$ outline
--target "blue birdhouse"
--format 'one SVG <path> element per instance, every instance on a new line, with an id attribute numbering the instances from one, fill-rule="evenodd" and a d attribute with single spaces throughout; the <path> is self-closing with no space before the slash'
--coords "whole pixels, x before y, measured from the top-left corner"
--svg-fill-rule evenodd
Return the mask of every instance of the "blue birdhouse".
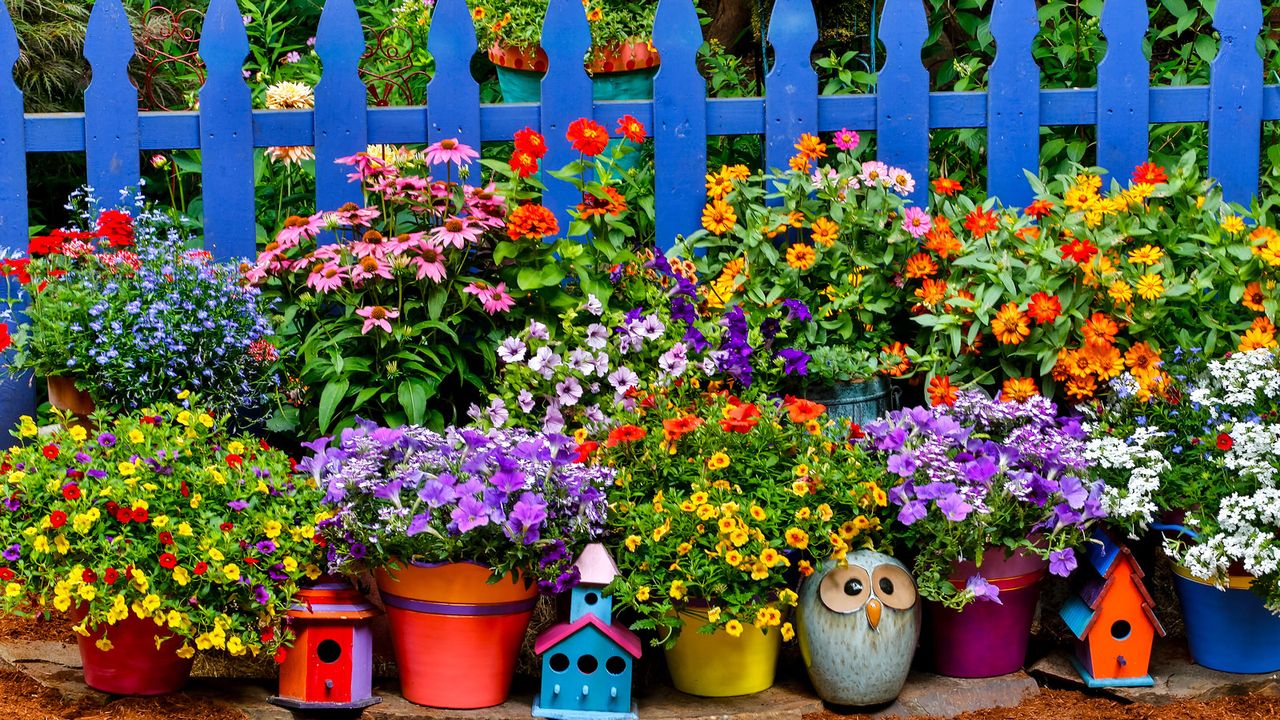
<path id="1" fill-rule="evenodd" d="M 619 574 L 617 568 L 603 544 L 588 545 L 576 562 L 581 578 L 578 586 L 571 590 L 570 621 L 553 626 L 540 634 L 535 643 L 535 650 L 542 658 L 541 692 L 534 698 L 533 717 L 567 720 L 636 720 L 638 716 L 631 697 L 633 662 L 642 655 L 641 640 L 628 629 L 612 620 L 612 600 L 601 591 Z"/>

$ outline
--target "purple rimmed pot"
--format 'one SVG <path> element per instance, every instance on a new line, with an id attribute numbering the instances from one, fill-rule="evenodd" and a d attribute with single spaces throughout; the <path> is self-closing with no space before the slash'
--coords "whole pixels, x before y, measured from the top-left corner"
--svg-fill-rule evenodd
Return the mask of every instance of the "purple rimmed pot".
<path id="1" fill-rule="evenodd" d="M 988 548 L 984 553 L 981 568 L 970 561 L 956 562 L 949 579 L 957 589 L 964 589 L 969 578 L 980 573 L 988 582 L 999 589 L 999 602 L 979 598 L 958 612 L 933 601 L 926 604 L 927 646 L 931 651 L 935 671 L 941 675 L 962 678 L 980 678 L 1000 676 L 1020 671 L 1025 660 L 1042 581 L 1047 571 L 1047 561 L 1022 549 L 1007 557 L 1000 548 Z"/>

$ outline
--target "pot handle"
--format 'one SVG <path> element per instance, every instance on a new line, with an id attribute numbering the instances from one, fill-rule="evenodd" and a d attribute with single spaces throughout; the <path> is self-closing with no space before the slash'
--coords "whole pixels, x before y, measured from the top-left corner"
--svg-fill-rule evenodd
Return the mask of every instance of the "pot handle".
<path id="1" fill-rule="evenodd" d="M 1188 537 L 1193 540 L 1198 540 L 1200 536 L 1199 533 L 1183 525 L 1160 523 L 1152 523 L 1148 526 L 1154 530 L 1161 532 L 1174 532 Z"/>

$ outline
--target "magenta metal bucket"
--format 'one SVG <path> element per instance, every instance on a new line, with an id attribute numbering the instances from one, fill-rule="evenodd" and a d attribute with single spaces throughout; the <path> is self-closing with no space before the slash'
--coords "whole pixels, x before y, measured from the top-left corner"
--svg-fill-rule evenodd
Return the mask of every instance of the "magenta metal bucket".
<path id="1" fill-rule="evenodd" d="M 999 549 L 992 549 L 985 555 L 981 570 L 983 577 L 999 588 L 1000 603 L 984 600 L 973 602 L 960 611 L 951 610 L 938 603 L 926 603 L 926 641 L 931 652 L 935 671 L 941 675 L 962 678 L 980 678 L 1001 676 L 1019 671 L 1024 665 L 1033 622 L 1047 563 L 1039 557 L 1021 552 L 1009 558 L 1003 557 Z M 980 572 L 972 562 L 958 563 L 950 579 L 958 589 L 964 588 L 968 578 Z"/>

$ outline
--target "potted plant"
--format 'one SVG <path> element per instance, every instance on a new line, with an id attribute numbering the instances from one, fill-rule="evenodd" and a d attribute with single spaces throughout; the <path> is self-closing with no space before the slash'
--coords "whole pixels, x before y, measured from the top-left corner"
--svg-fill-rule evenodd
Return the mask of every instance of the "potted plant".
<path id="1" fill-rule="evenodd" d="M 659 64 L 659 57 L 651 42 L 656 4 L 639 0 L 589 0 L 584 7 L 592 38 L 592 47 L 585 64 L 593 79 L 595 100 L 640 100 L 652 98 L 652 80 Z M 477 26 L 480 43 L 497 69 L 499 83 L 506 102 L 539 102 L 541 98 L 541 81 L 548 69 L 548 58 L 541 45 L 544 18 L 549 5 L 548 0 L 518 0 L 512 3 L 489 0 L 468 0 Z"/>
<path id="2" fill-rule="evenodd" d="M 560 592 L 577 582 L 574 559 L 586 543 L 601 536 L 606 512 L 605 486 L 613 481 L 612 469 L 576 464 L 570 438 L 513 430 L 447 429 L 441 434 L 417 426 L 389 429 L 363 420 L 334 439 L 324 438 L 309 445 L 315 453 L 298 465 L 324 488 L 332 517 L 321 523 L 333 569 L 373 569 L 389 615 L 403 695 L 416 704 L 447 708 L 481 708 L 501 704 L 507 697 L 518 653 L 540 589 L 548 593 Z"/>
<path id="3" fill-rule="evenodd" d="M 898 512 L 893 541 L 916 554 L 912 567 L 927 606 L 934 666 L 941 674 L 958 677 L 989 677 L 1016 672 L 1023 663 L 1044 572 L 1066 577 L 1077 565 L 1075 549 L 1085 545 L 1090 525 L 1102 515 L 1102 482 L 1091 480 L 1079 421 L 1058 415 L 1056 407 L 1044 396 L 990 399 L 977 390 L 959 392 L 951 404 L 897 411 L 866 426 L 862 443 L 898 478 L 888 494 Z"/>
<path id="4" fill-rule="evenodd" d="M 319 577 L 314 539 L 320 495 L 307 481 L 294 478 L 288 456 L 251 437 L 228 434 L 228 417 L 184 391 L 179 403 L 161 402 L 144 411 L 92 415 L 95 432 L 81 426 L 57 427 L 45 434 L 26 416 L 14 432 L 20 443 L 8 452 L 2 464 L 5 501 L 0 514 L 0 535 L 6 538 L 0 577 L 6 585 L 1 604 L 7 613 L 60 612 L 74 618 L 87 685 L 111 694 L 152 695 L 177 691 L 186 680 L 196 651 L 224 650 L 235 656 L 272 654 L 289 636 L 281 622 L 301 581 Z"/>
<path id="5" fill-rule="evenodd" d="M 1280 670 L 1280 571 L 1274 558 L 1280 553 L 1277 476 L 1280 460 L 1273 437 L 1277 431 L 1275 414 L 1280 407 L 1280 363 L 1273 349 L 1259 348 L 1215 359 L 1175 348 L 1168 366 L 1146 374 L 1127 374 L 1113 382 L 1113 395 L 1097 408 L 1096 422 L 1090 423 L 1089 453 L 1107 484 L 1104 502 L 1113 522 L 1136 536 L 1149 528 L 1172 531 L 1163 545 L 1173 563 L 1175 587 L 1183 607 L 1191 656 L 1196 663 L 1224 672 L 1265 673 Z"/>
<path id="6" fill-rule="evenodd" d="M 830 145 L 812 134 L 800 137 L 788 168 L 754 176 L 743 166 L 724 167 L 708 176 L 703 228 L 679 246 L 683 255 L 693 259 L 702 275 L 714 279 L 705 285 L 705 302 L 715 305 L 739 304 L 752 316 L 767 314 L 780 302 L 798 302 L 813 318 L 796 340 L 796 347 L 813 355 L 806 375 L 790 378 L 789 388 L 827 406 L 832 415 L 863 423 L 888 409 L 888 378 L 909 374 L 914 354 L 893 335 L 895 316 L 906 304 L 900 267 L 916 249 L 921 228 L 928 229 L 928 216 L 905 207 L 903 197 L 913 190 L 915 181 L 907 172 L 873 161 L 858 161 L 859 135 L 850 130 L 836 132 Z"/>
<path id="7" fill-rule="evenodd" d="M 78 225 L 31 239 L 30 260 L 23 269 L 24 291 L 29 298 L 26 319 L 14 337 L 15 357 L 9 368 L 14 373 L 31 372 L 48 380 L 51 405 L 83 419 L 95 409 L 130 410 L 144 407 L 186 390 L 199 391 L 217 412 L 233 412 L 248 420 L 265 402 L 265 389 L 277 351 L 267 338 L 272 329 L 257 289 L 243 286 L 238 264 L 215 262 L 207 251 L 190 249 L 191 238 L 166 215 L 151 209 L 136 211 L 105 209 L 85 193 L 75 193 L 70 200 Z"/>
<path id="8" fill-rule="evenodd" d="M 684 692 L 706 696 L 729 696 L 760 692 L 773 684 L 780 643 L 795 635 L 789 612 L 797 604 L 797 582 L 826 560 L 842 560 L 852 549 L 871 544 L 881 526 L 879 512 L 888 502 L 878 483 L 884 471 L 859 450 L 828 440 L 822 406 L 803 399 L 752 402 L 723 393 L 702 393 L 677 387 L 639 395 L 637 409 L 601 439 L 578 449 L 584 457 L 597 452 L 600 461 L 619 469 L 618 481 L 610 492 L 612 539 L 621 574 L 611 588 L 616 606 L 626 607 L 638 617 L 631 627 L 654 632 L 656 644 L 664 645 L 674 684 Z"/>

